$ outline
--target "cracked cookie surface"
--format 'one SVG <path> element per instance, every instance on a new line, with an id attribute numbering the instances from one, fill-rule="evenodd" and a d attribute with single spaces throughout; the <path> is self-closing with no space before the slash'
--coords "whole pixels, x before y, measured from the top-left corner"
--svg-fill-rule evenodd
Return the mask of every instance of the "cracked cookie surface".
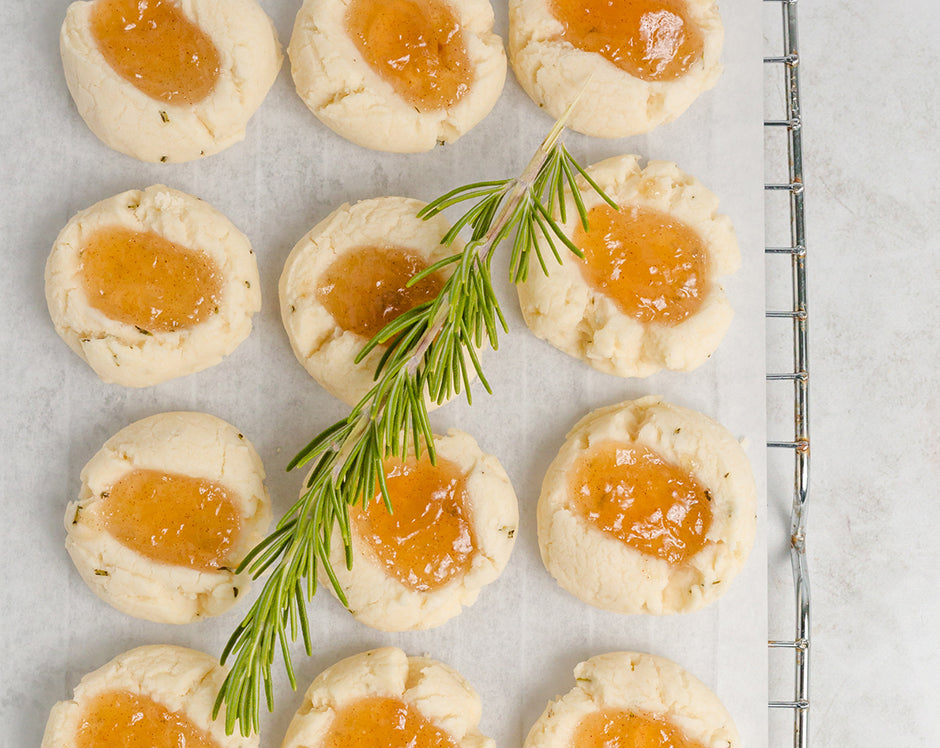
<path id="1" fill-rule="evenodd" d="M 334 132 L 359 145 L 378 150 L 405 153 L 428 151 L 437 145 L 454 142 L 489 113 L 502 92 L 506 71 L 506 60 L 501 38 L 493 32 L 494 14 L 488 0 L 355 0 L 306 0 L 297 16 L 289 48 L 291 68 L 297 92 L 311 111 Z"/>
<path id="2" fill-rule="evenodd" d="M 248 592 L 250 575 L 234 572 L 242 558 L 263 537 L 271 518 L 270 500 L 263 482 L 265 475 L 261 459 L 249 440 L 229 423 L 205 413 L 177 412 L 153 415 L 130 424 L 111 437 L 83 468 L 78 499 L 67 506 L 64 519 L 67 534 L 66 548 L 83 580 L 101 599 L 128 615 L 164 623 L 186 623 L 225 612 Z"/>

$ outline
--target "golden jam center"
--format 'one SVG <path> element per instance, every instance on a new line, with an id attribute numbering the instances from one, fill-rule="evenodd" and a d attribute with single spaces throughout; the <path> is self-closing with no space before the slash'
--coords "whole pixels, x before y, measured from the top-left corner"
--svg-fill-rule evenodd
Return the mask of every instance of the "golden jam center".
<path id="1" fill-rule="evenodd" d="M 645 713 L 632 710 L 606 709 L 591 713 L 582 718 L 577 727 L 571 748 L 704 748 L 701 742 L 690 739 L 664 716 Z"/>
<path id="2" fill-rule="evenodd" d="M 345 22 L 350 37 L 371 68 L 408 102 L 420 111 L 440 110 L 452 106 L 468 92 L 473 79 L 473 73 L 462 37 L 461 27 L 450 7 L 442 0 L 350 0 Z"/>
<path id="3" fill-rule="evenodd" d="M 646 81 L 669 81 L 680 77 L 696 62 L 702 58 L 704 42 L 701 32 L 690 20 L 685 0 L 551 0 L 551 12 L 564 28 L 560 38 L 583 51 L 599 54 L 616 66 L 631 75 Z"/>
<path id="4" fill-rule="evenodd" d="M 705 546 L 707 532 L 712 522 L 711 495 L 688 471 L 666 461 L 656 452 L 640 444 L 605 441 L 590 448 L 579 457 L 568 473 L 570 502 L 574 511 L 606 534 L 643 553 L 676 564 L 685 562 Z"/>
<path id="5" fill-rule="evenodd" d="M 96 230 L 83 244 L 80 257 L 80 273 L 85 293 L 90 305 L 113 320 L 135 326 L 144 333 L 169 332 L 190 328 L 202 322 L 218 310 L 221 294 L 221 275 L 215 263 L 204 254 L 176 244 L 153 232 L 139 232 L 122 226 Z"/>
<path id="6" fill-rule="evenodd" d="M 457 744 L 447 732 L 434 725 L 413 706 L 397 698 L 375 696 L 361 699 L 338 710 L 323 744 L 324 748 L 457 748 Z"/>
<path id="7" fill-rule="evenodd" d="M 151 98 L 168 103 L 190 105 L 200 102 L 214 89 L 219 76 L 220 61 L 218 51 L 209 37 L 184 15 L 177 0 L 96 0 L 91 15 L 91 30 L 98 48 L 111 68 L 120 76 Z"/>
<path id="8" fill-rule="evenodd" d="M 442 277 L 435 273 L 427 276 L 411 287 L 407 286 L 409 280 L 427 267 L 427 263 L 418 255 L 408 249 L 367 246 L 342 255 L 331 264 L 322 278 L 316 291 L 317 298 L 343 329 L 371 339 L 385 326 L 403 313 L 437 297 L 444 283 Z"/>
<path id="9" fill-rule="evenodd" d="M 436 589 L 468 571 L 471 565 L 476 542 L 468 514 L 468 500 L 466 477 L 457 464 L 438 456 L 433 466 L 425 453 L 420 460 L 390 458 L 385 461 L 385 479 L 393 511 L 389 513 L 378 491 L 365 510 L 357 506 L 351 512 L 357 535 L 392 576 L 405 586 L 418 592 Z"/>
<path id="10" fill-rule="evenodd" d="M 225 487 L 211 480 L 144 469 L 134 469 L 103 493 L 97 513 L 106 531 L 123 545 L 154 561 L 204 571 L 213 571 L 228 565 L 241 525 L 241 514 L 233 497 Z"/>
<path id="11" fill-rule="evenodd" d="M 575 232 L 574 243 L 585 253 L 581 268 L 584 279 L 598 291 L 609 297 L 624 314 L 644 323 L 656 323 L 669 326 L 678 324 L 699 311 L 706 294 L 707 249 L 700 236 L 688 226 L 662 212 L 628 205 L 617 211 L 604 203 L 588 211 L 589 230 L 585 231 L 579 222 Z"/>
<path id="12" fill-rule="evenodd" d="M 182 748 L 219 748 L 218 743 L 205 731 L 197 727 L 184 715 L 171 711 L 149 697 L 124 691 L 109 691 L 98 694 L 85 709 L 79 721 L 75 743 L 76 748 Z"/>

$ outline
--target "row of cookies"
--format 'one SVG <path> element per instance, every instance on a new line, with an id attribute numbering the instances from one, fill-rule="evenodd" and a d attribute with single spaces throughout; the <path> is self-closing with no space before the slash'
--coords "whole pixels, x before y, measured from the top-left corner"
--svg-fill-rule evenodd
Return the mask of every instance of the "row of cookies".
<path id="1" fill-rule="evenodd" d="M 256 0 L 95 0 L 72 3 L 61 28 L 60 47 L 68 86 L 80 114 L 100 140 L 119 151 L 148 162 L 180 162 L 211 155 L 243 139 L 248 122 L 271 88 L 283 60 L 275 27 Z M 456 140 L 490 113 L 502 91 L 507 69 L 502 39 L 493 32 L 494 12 L 487 0 L 305 0 L 296 18 L 289 51 L 296 90 L 313 113 L 331 129 L 361 146 L 393 152 L 419 152 Z M 569 124 L 573 129 L 600 137 L 621 137 L 647 131 L 678 116 L 719 77 L 723 33 L 716 0 L 644 0 L 625 7 L 602 0 L 510 0 L 509 50 L 515 74 L 530 97 L 556 119 L 577 100 Z"/>
<path id="2" fill-rule="evenodd" d="M 545 475 L 537 508 L 538 543 L 545 566 L 562 587 L 589 604 L 624 614 L 668 614 L 694 611 L 720 597 L 744 564 L 754 540 L 756 492 L 751 470 L 742 448 L 726 429 L 705 416 L 652 396 L 591 412 L 573 428 Z M 261 460 L 250 442 L 230 424 L 204 413 L 179 412 L 154 415 L 129 425 L 110 438 L 82 470 L 80 495 L 66 509 L 67 549 L 84 581 L 103 599 L 126 614 L 164 623 L 185 623 L 224 612 L 246 593 L 250 579 L 238 566 L 267 530 L 271 510 Z M 506 472 L 496 458 L 483 452 L 472 437 L 455 429 L 433 439 L 437 457 L 388 457 L 383 464 L 384 480 L 395 513 L 389 512 L 379 490 L 347 509 L 353 562 L 347 565 L 339 524 L 333 530 L 331 561 L 336 582 L 353 617 L 370 626 L 387 631 L 426 629 L 443 624 L 475 601 L 483 587 L 497 579 L 509 560 L 520 521 L 516 496 Z M 320 580 L 331 589 L 325 570 Z"/>
<path id="3" fill-rule="evenodd" d="M 495 742 L 478 731 L 482 710 L 479 696 L 455 669 L 427 657 L 409 657 L 397 648 L 386 647 L 351 656 L 326 669 L 311 683 L 281 745 L 288 748 L 495 748 Z M 259 736 L 226 735 L 224 710 L 216 720 L 212 716 L 215 695 L 226 673 L 209 655 L 181 647 L 147 646 L 128 651 L 82 679 L 70 701 L 60 702 L 51 710 L 41 748 L 99 747 L 103 745 L 190 746 L 194 748 L 258 748 Z M 617 745 L 669 745 L 678 748 L 736 748 L 740 740 L 731 717 L 714 693 L 682 667 L 664 658 L 635 652 L 614 652 L 591 658 L 575 667 L 576 685 L 570 692 L 550 703 L 529 732 L 523 748 L 590 748 Z"/>
<path id="4" fill-rule="evenodd" d="M 595 164 L 587 172 L 620 206 L 615 210 L 585 185 L 581 196 L 591 229 L 584 230 L 570 192 L 564 231 L 585 257 L 565 252 L 547 275 L 534 269 L 518 288 L 523 314 L 533 333 L 604 372 L 621 376 L 644 377 L 660 369 L 691 370 L 706 361 L 721 341 L 733 316 L 720 279 L 736 270 L 741 260 L 731 220 L 718 212 L 718 199 L 698 181 L 667 162 L 653 162 L 643 168 L 636 156 L 620 156 Z M 59 234 L 46 265 L 46 298 L 57 332 L 104 380 L 130 386 L 148 386 L 217 364 L 250 333 L 252 316 L 260 309 L 261 295 L 257 263 L 250 242 L 228 219 L 203 201 L 161 185 L 119 194 L 78 213 Z M 445 266 L 410 287 L 410 278 L 463 248 L 460 239 L 448 246 L 440 242 L 451 228 L 443 215 L 419 219 L 422 202 L 407 198 L 378 198 L 338 208 L 298 242 L 285 263 L 279 284 L 282 319 L 296 357 L 316 380 L 333 394 L 352 406 L 368 391 L 383 348 L 378 347 L 357 365 L 356 358 L 366 343 L 398 315 L 437 296 L 449 272 Z"/>
<path id="5" fill-rule="evenodd" d="M 233 426 L 206 413 L 174 412 L 150 416 L 125 427 L 107 441 L 82 470 L 79 496 L 65 511 L 66 547 L 82 578 L 97 595 L 123 613 L 158 622 L 182 624 L 223 613 L 248 591 L 250 575 L 238 572 L 239 563 L 265 535 L 272 514 L 261 459 L 248 439 Z M 475 601 L 482 587 L 495 580 L 508 562 L 518 525 L 517 500 L 509 479 L 496 457 L 484 453 L 470 435 L 452 429 L 446 436 L 435 437 L 436 464 L 427 457 L 385 460 L 385 481 L 396 512 L 389 514 L 379 492 L 348 510 L 354 551 L 352 568 L 347 568 L 338 529 L 333 544 L 333 567 L 353 615 L 366 624 L 385 630 L 423 629 L 441 624 Z"/>

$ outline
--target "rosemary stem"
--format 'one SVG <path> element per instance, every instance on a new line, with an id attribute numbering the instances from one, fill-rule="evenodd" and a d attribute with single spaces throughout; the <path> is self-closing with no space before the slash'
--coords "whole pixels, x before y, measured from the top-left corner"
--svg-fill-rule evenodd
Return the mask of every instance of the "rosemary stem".
<path id="1" fill-rule="evenodd" d="M 510 240 L 510 281 L 524 281 L 533 253 L 544 273 L 548 271 L 539 242 L 543 236 L 556 260 L 561 261 L 556 242 L 579 254 L 557 223 L 566 188 L 571 188 L 583 225 L 587 216 L 574 179 L 580 174 L 607 201 L 612 203 L 560 143 L 572 105 L 550 131 L 518 178 L 459 187 L 425 207 L 418 216 L 428 218 L 466 199 L 478 199 L 442 240 L 448 245 L 464 227 L 473 230 L 465 248 L 424 272 L 434 272 L 452 263 L 459 263 L 434 301 L 421 305 L 387 326 L 362 349 L 357 363 L 383 344 L 386 349 L 377 366 L 375 384 L 346 417 L 317 435 L 288 465 L 288 470 L 314 461 L 302 495 L 270 536 L 249 553 L 242 563 L 256 577 L 276 565 L 248 614 L 223 649 L 222 662 L 231 656 L 235 660 L 215 702 L 214 715 L 225 705 L 227 733 L 239 722 L 243 735 L 258 731 L 261 691 L 270 710 L 273 699 L 271 664 L 279 650 L 292 686 L 296 687 L 288 644 L 296 636 L 299 622 L 308 654 L 311 648 L 305 606 L 316 590 L 318 569 L 322 569 L 341 603 L 349 605 L 330 559 L 331 535 L 338 527 L 348 568 L 352 563 L 352 542 L 347 509 L 360 501 L 368 503 L 378 487 L 389 513 L 392 509 L 381 464 L 391 453 L 404 457 L 412 442 L 416 455 L 426 446 L 431 462 L 435 459 L 431 427 L 426 410 L 430 400 L 440 402 L 463 389 L 470 401 L 470 365 L 490 392 L 476 352 L 488 341 L 496 349 L 498 328 L 509 331 L 492 284 L 490 261 L 495 248 Z"/>
<path id="2" fill-rule="evenodd" d="M 511 180 L 511 191 L 502 209 L 483 239 L 480 249 L 481 256 L 488 260 L 496 245 L 494 240 L 512 219 L 521 201 L 528 196 L 537 177 L 565 129 L 565 122 L 569 116 L 570 108 L 555 124 L 519 177 Z"/>
<path id="3" fill-rule="evenodd" d="M 449 313 L 451 302 L 449 298 L 439 308 L 432 323 L 419 341 L 414 352 L 406 364 L 407 371 L 412 376 L 416 374 L 418 367 L 423 359 L 426 352 L 445 325 Z"/>
<path id="4" fill-rule="evenodd" d="M 535 154 L 518 178 L 511 179 L 503 189 L 509 193 L 498 215 L 475 248 L 477 256 L 486 261 L 495 249 L 496 239 L 512 219 L 520 203 L 528 194 L 543 166 L 551 154 L 554 147 L 564 131 L 564 122 L 568 116 L 568 111 L 564 116 L 557 122 L 538 148 Z M 406 366 L 410 374 L 415 373 L 427 350 L 440 332 L 446 322 L 451 303 L 449 298 L 441 306 L 433 322 L 422 337 Z"/>
<path id="5" fill-rule="evenodd" d="M 346 436 L 339 441 L 334 441 L 330 448 L 336 455 L 331 470 L 331 474 L 334 480 L 338 479 L 341 470 L 350 452 L 354 446 L 362 437 L 368 427 L 370 421 L 378 415 L 364 409 L 359 415 L 354 429 Z M 379 413 L 384 407 L 383 403 L 379 408 Z"/>

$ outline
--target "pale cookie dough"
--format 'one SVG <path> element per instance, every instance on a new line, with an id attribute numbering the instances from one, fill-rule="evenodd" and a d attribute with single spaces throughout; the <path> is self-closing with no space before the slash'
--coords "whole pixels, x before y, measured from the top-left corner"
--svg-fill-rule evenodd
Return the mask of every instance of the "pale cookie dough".
<path id="1" fill-rule="evenodd" d="M 218 719 L 212 719 L 214 701 L 227 673 L 214 657 L 195 650 L 169 645 L 154 645 L 135 648 L 118 656 L 100 668 L 84 676 L 75 688 L 72 700 L 58 702 L 51 710 L 40 748 L 74 748 L 78 745 L 77 734 L 82 724 L 84 710 L 100 695 L 112 691 L 127 692 L 154 700 L 168 710 L 183 716 L 196 727 L 206 732 L 219 748 L 258 748 L 259 736 L 226 735 L 224 705 Z"/>
<path id="2" fill-rule="evenodd" d="M 441 244 L 441 240 L 451 227 L 441 214 L 425 221 L 416 216 L 426 203 L 405 197 L 383 197 L 340 206 L 299 241 L 288 257 L 279 282 L 279 293 L 282 319 L 293 350 L 298 360 L 319 384 L 348 405 L 355 405 L 374 385 L 374 373 L 384 351 L 380 345 L 357 365 L 354 360 L 369 340 L 354 332 L 343 329 L 317 297 L 317 290 L 325 273 L 338 258 L 368 246 L 388 246 L 408 249 L 430 265 L 463 249 L 463 242 L 458 238 L 448 247 Z M 446 268 L 439 272 L 446 277 L 452 269 Z"/>
<path id="3" fill-rule="evenodd" d="M 481 704 L 478 695 L 461 675 L 446 665 L 426 657 L 407 657 L 401 649 L 387 647 L 361 653 L 340 661 L 320 674 L 305 693 L 302 705 L 290 724 L 281 748 L 321 748 L 324 744 L 337 711 L 360 699 L 379 696 L 401 699 L 437 727 L 447 732 L 459 748 L 495 748 L 495 742 L 479 732 L 477 728 L 481 715 Z"/>
<path id="4" fill-rule="evenodd" d="M 231 554 L 238 561 L 263 538 L 271 518 L 270 500 L 263 482 L 265 473 L 261 460 L 251 443 L 229 423 L 205 413 L 177 412 L 154 415 L 129 425 L 110 438 L 82 470 L 79 498 L 68 505 L 64 519 L 67 532 L 66 548 L 82 578 L 101 599 L 128 615 L 163 623 L 186 623 L 225 612 L 249 590 L 250 574 L 235 575 L 236 561 L 214 572 L 161 563 L 140 554 L 119 542 L 105 529 L 97 513 L 104 492 L 132 470 L 143 469 L 207 479 L 222 484 L 237 503 L 242 523 Z"/>
<path id="5" fill-rule="evenodd" d="M 144 190 L 130 190 L 102 201 L 76 214 L 59 233 L 45 266 L 45 290 L 48 307 L 57 333 L 105 381 L 132 387 L 145 387 L 211 367 L 231 352 L 251 333 L 252 317 L 261 308 L 260 285 L 256 260 L 249 240 L 226 217 L 197 197 L 157 184 Z M 83 242 L 97 230 L 120 227 L 140 232 L 153 232 L 170 241 L 206 255 L 215 264 L 222 279 L 218 311 L 193 327 L 167 332 L 151 332 L 107 317 L 89 304 L 81 278 Z"/>
<path id="6" fill-rule="evenodd" d="M 637 156 L 625 155 L 604 160 L 588 169 L 590 175 L 621 209 L 633 206 L 664 212 L 698 233 L 707 248 L 706 293 L 699 310 L 675 325 L 645 323 L 623 313 L 609 297 L 589 284 L 582 274 L 580 259 L 560 245 L 561 265 L 550 263 L 547 276 L 537 267 L 531 268 L 526 282 L 518 285 L 520 303 L 527 325 L 537 335 L 564 352 L 581 359 L 602 372 L 624 377 L 645 377 L 663 368 L 688 372 L 705 362 L 718 346 L 732 321 L 733 311 L 718 280 L 736 271 L 740 264 L 740 252 L 731 219 L 718 212 L 718 198 L 693 177 L 684 173 L 672 162 L 653 161 L 642 169 Z M 568 221 L 562 225 L 566 234 L 573 237 L 580 220 L 571 194 L 566 199 Z M 580 176 L 581 192 L 587 211 L 603 201 Z"/>
<path id="7" fill-rule="evenodd" d="M 756 527 L 756 488 L 750 464 L 742 447 L 724 427 L 700 413 L 669 404 L 658 397 L 650 396 L 593 411 L 575 424 L 544 477 L 537 511 L 539 544 L 544 565 L 562 587 L 590 605 L 620 613 L 655 615 L 692 612 L 717 599 L 744 565 L 753 544 Z M 607 534 L 574 511 L 569 498 L 569 472 L 584 451 L 604 441 L 635 443 L 653 450 L 663 459 L 689 472 L 710 493 L 712 518 L 704 547 L 680 566 L 640 551 Z"/>
<path id="8" fill-rule="evenodd" d="M 265 97 L 276 77 L 282 61 L 280 45 L 272 22 L 255 0 L 178 0 L 178 8 L 212 41 L 219 55 L 219 77 L 214 87 L 205 98 L 194 104 L 174 103 L 152 98 L 116 73 L 99 50 L 89 24 L 94 2 L 74 2 L 69 7 L 60 33 L 60 49 L 67 84 L 79 113 L 94 133 L 107 145 L 127 155 L 147 162 L 183 162 L 214 154 L 244 139 L 246 125 Z"/>
<path id="9" fill-rule="evenodd" d="M 493 32 L 494 15 L 489 0 L 445 0 L 462 29 L 462 38 L 473 74 L 469 90 L 449 108 L 421 111 L 401 97 L 365 60 L 346 30 L 345 18 L 347 3 L 342 0 L 306 0 L 297 16 L 289 49 L 292 73 L 297 91 L 310 110 L 333 131 L 358 145 L 377 150 L 404 153 L 428 151 L 440 144 L 452 143 L 483 119 L 494 106 L 503 89 L 507 65 L 502 39 Z"/>
<path id="10" fill-rule="evenodd" d="M 342 539 L 338 527 L 334 528 L 331 549 L 331 562 L 337 578 L 346 596 L 350 612 L 360 622 L 380 630 L 395 631 L 426 629 L 440 625 L 474 603 L 483 587 L 497 579 L 509 559 L 518 525 L 518 509 L 516 496 L 505 470 L 494 456 L 485 454 L 470 435 L 452 428 L 445 437 L 435 436 L 434 442 L 437 455 L 458 465 L 467 479 L 468 513 L 476 540 L 476 546 L 469 571 L 435 590 L 415 591 L 388 574 L 382 564 L 357 535 L 353 523 L 353 565 L 351 570 L 346 568 Z M 321 569 L 320 582 L 332 590 L 328 577 Z"/>
<path id="11" fill-rule="evenodd" d="M 577 100 L 567 124 L 571 129 L 595 137 L 616 138 L 645 133 L 659 125 L 674 120 L 685 111 L 700 93 L 713 87 L 722 72 L 720 57 L 724 36 L 717 0 L 686 0 L 689 18 L 702 30 L 704 44 L 703 57 L 675 80 L 648 81 L 632 76 L 599 54 L 582 50 L 560 38 L 564 27 L 551 11 L 551 0 L 509 0 L 510 23 L 509 38 L 510 61 L 518 81 L 533 100 L 557 120 Z"/>
<path id="12" fill-rule="evenodd" d="M 551 702 L 530 731 L 523 748 L 570 748 L 579 722 L 586 716 L 599 710 L 630 710 L 665 718 L 684 733 L 687 738 L 698 742 L 704 748 L 737 748 L 740 744 L 738 733 L 731 717 L 716 695 L 701 682 L 677 664 L 665 658 L 634 652 L 614 652 L 593 657 L 577 665 L 574 671 L 576 686 L 565 695 Z"/>

